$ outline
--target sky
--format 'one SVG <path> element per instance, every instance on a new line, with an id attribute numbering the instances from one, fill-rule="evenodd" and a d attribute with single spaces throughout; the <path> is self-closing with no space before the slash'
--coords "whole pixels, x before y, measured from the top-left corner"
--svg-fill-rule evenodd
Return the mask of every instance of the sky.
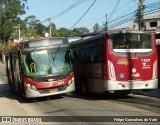
<path id="1" fill-rule="evenodd" d="M 97 0 L 87 13 L 84 15 L 84 14 L 87 10 L 93 4 L 94 0 L 87 0 L 76 6 L 65 13 L 59 17 L 55 18 L 52 18 L 53 17 L 55 17 L 58 13 L 62 12 L 75 3 L 81 0 L 28 0 L 27 5 L 29 7 L 28 11 L 26 8 L 26 14 L 21 17 L 23 19 L 28 16 L 33 15 L 45 25 L 48 26 L 49 22 L 44 20 L 50 18 L 52 19 L 51 20 L 51 22 L 55 24 L 57 29 L 61 28 L 63 27 L 68 29 L 80 27 L 85 27 L 89 29 L 89 30 L 93 30 L 93 25 L 97 23 L 101 26 L 105 23 L 106 19 L 106 13 L 107 15 L 108 21 L 111 21 L 116 18 L 120 16 L 136 10 L 138 5 L 137 6 L 136 0 Z M 160 4 L 160 0 L 145 0 L 144 4 L 147 4 L 159 2 Z M 129 23 L 119 26 L 118 28 L 128 27 Z M 76 24 L 76 23 L 82 16 L 83 15 L 85 16 Z"/>

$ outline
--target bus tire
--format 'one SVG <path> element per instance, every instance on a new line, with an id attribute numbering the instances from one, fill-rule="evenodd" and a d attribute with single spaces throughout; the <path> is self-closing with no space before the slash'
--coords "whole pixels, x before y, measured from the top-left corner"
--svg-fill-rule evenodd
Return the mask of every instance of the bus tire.
<path id="1" fill-rule="evenodd" d="M 7 78 L 9 86 L 11 86 L 11 77 L 9 75 L 8 71 L 6 71 Z"/>
<path id="2" fill-rule="evenodd" d="M 82 94 L 86 96 L 90 94 L 89 93 L 88 84 L 86 80 L 84 80 L 81 87 Z"/>
<path id="3" fill-rule="evenodd" d="M 12 84 L 11 78 L 8 78 L 8 83 L 11 88 Z"/>
<path id="4" fill-rule="evenodd" d="M 22 65 L 19 65 L 20 69 L 19 78 L 19 91 L 21 96 L 24 97 L 25 95 L 24 83 L 23 70 L 21 66 Z"/>
<path id="5" fill-rule="evenodd" d="M 16 90 L 14 86 L 15 86 L 13 82 L 12 83 L 11 87 L 12 93 L 16 94 L 14 93 L 16 93 Z"/>
<path id="6" fill-rule="evenodd" d="M 20 95 L 21 97 L 23 95 L 22 88 L 19 82 L 18 83 L 18 92 Z"/>

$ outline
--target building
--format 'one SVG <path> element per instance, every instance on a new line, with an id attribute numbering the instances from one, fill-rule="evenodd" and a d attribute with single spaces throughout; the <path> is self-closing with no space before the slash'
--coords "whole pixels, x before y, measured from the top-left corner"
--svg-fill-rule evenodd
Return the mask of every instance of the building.
<path id="1" fill-rule="evenodd" d="M 151 31 L 156 31 L 157 28 L 160 27 L 160 13 L 154 13 L 156 14 L 151 14 L 143 16 L 143 24 L 141 28 L 142 30 Z M 132 22 L 131 20 L 130 27 L 131 28 L 132 28 L 136 30 L 138 30 L 139 29 L 138 22 L 137 20 L 133 20 Z"/>

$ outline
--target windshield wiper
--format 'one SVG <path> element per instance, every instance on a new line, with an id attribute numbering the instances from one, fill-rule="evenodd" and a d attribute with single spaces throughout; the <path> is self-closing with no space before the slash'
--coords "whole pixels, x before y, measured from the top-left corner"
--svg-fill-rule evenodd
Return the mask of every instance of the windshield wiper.
<path id="1" fill-rule="evenodd" d="M 54 66 L 55 68 L 55 62 L 54 61 L 56 57 L 56 55 L 60 47 L 59 45 L 58 47 L 55 53 L 54 52 L 55 55 L 52 54 L 52 57 Z"/>

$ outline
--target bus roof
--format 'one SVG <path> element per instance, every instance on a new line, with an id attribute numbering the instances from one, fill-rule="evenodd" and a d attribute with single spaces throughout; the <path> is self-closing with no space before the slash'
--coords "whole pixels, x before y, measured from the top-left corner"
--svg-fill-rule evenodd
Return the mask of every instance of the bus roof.
<path id="1" fill-rule="evenodd" d="M 108 31 L 96 34 L 90 35 L 87 36 L 87 34 L 85 37 L 81 37 L 80 39 L 70 42 L 70 45 L 71 47 L 79 44 L 85 43 L 85 42 L 94 40 L 100 38 L 104 38 L 111 34 L 124 33 L 155 33 L 150 31 L 146 31 L 132 30 L 111 30 L 109 31 Z"/>
<path id="2" fill-rule="evenodd" d="M 82 43 L 80 44 L 87 42 L 87 41 L 91 41 L 99 38 L 103 38 L 106 37 L 107 34 L 106 33 L 102 33 L 94 36 L 87 36 L 72 42 L 70 44 L 71 48 L 72 46 Z"/>
<path id="3" fill-rule="evenodd" d="M 23 42 L 23 48 L 30 48 L 45 47 L 53 46 L 64 45 L 68 45 L 69 43 L 68 39 L 65 37 L 49 37 L 47 38 L 39 38 L 33 39 Z"/>
<path id="4" fill-rule="evenodd" d="M 55 46 L 69 46 L 69 42 L 67 38 L 65 37 L 46 37 L 48 38 L 44 37 L 40 37 L 40 38 L 31 39 L 26 41 L 23 41 L 19 43 L 13 47 L 11 49 L 6 51 L 5 54 L 5 55 L 9 55 L 9 53 L 13 53 L 21 49 L 23 50 L 21 51 L 31 51 L 37 49 L 42 49 L 53 48 Z"/>
<path id="5" fill-rule="evenodd" d="M 117 33 L 155 33 L 151 31 L 147 31 L 137 30 L 110 30 L 112 31 L 107 31 L 108 34 Z"/>

